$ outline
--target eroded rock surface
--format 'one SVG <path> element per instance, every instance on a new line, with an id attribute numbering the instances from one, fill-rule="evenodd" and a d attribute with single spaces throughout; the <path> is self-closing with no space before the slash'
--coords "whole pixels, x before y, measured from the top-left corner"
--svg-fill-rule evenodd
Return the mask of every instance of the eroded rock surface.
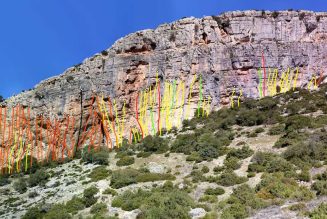
<path id="1" fill-rule="evenodd" d="M 260 11 L 236 11 L 225 13 L 219 16 L 209 16 L 202 18 L 185 18 L 169 24 L 163 24 L 153 30 L 144 30 L 133 33 L 116 41 L 112 47 L 107 50 L 86 59 L 80 64 L 66 70 L 63 74 L 43 81 L 33 89 L 10 98 L 7 103 L 10 107 L 19 103 L 32 108 L 33 114 L 43 114 L 52 117 L 57 116 L 61 117 L 66 113 L 77 117 L 76 128 L 78 127 L 81 111 L 86 118 L 92 96 L 100 94 L 117 100 L 118 110 L 121 114 L 122 105 L 126 101 L 127 113 L 127 120 L 131 125 L 135 125 L 135 100 L 138 91 L 155 84 L 157 72 L 161 81 L 183 80 L 186 84 L 186 98 L 194 74 L 202 75 L 203 81 L 203 96 L 212 98 L 211 109 L 217 108 L 229 103 L 229 97 L 234 87 L 237 95 L 242 88 L 244 97 L 251 97 L 255 98 L 259 97 L 257 88 L 259 81 L 257 71 L 262 65 L 262 52 L 264 53 L 265 67 L 277 68 L 281 71 L 286 69 L 299 67 L 299 74 L 297 86 L 306 86 L 314 74 L 319 76 L 321 71 L 326 68 L 327 46 L 327 13 L 316 13 L 308 11 L 282 11 L 278 12 Z M 195 86 L 191 101 L 193 110 L 199 97 L 199 86 Z M 82 98 L 82 108 L 79 106 Z"/>

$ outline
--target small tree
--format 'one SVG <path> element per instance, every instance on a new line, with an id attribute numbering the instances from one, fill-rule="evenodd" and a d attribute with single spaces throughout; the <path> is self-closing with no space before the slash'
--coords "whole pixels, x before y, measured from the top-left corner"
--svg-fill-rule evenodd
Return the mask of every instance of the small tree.
<path id="1" fill-rule="evenodd" d="M 3 102 L 4 102 L 5 98 L 4 100 L 3 96 L 0 95 L 0 103 Z"/>
<path id="2" fill-rule="evenodd" d="M 84 190 L 83 197 L 85 206 L 88 207 L 89 207 L 96 203 L 98 198 L 94 196 L 99 192 L 99 189 L 97 187 L 93 186 L 90 187 Z"/>

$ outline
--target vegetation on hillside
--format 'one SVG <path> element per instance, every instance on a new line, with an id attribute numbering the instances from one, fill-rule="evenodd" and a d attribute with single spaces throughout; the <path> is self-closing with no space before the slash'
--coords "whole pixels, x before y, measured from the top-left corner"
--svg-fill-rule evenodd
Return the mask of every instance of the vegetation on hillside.
<path id="1" fill-rule="evenodd" d="M 110 151 L 103 148 L 96 150 L 87 146 L 80 151 L 80 166 L 73 167 L 81 173 L 80 183 L 86 188 L 83 193 L 74 196 L 68 201 L 53 204 L 45 212 L 40 205 L 31 205 L 23 218 L 68 218 L 78 215 L 80 211 L 89 212 L 89 218 L 116 218 L 124 211 L 141 210 L 137 218 L 190 218 L 189 211 L 193 208 L 203 208 L 207 213 L 204 218 L 245 218 L 268 206 L 281 205 L 289 201 L 296 203 L 290 209 L 317 219 L 327 211 L 324 204 L 312 210 L 305 210 L 306 203 L 314 199 L 327 195 L 327 136 L 327 105 L 326 96 L 327 86 L 322 86 L 318 91 L 312 92 L 301 89 L 297 89 L 271 97 L 266 97 L 259 100 L 245 99 L 240 107 L 220 109 L 211 113 L 206 117 L 197 117 L 184 121 L 182 128 L 159 136 L 147 136 L 141 142 L 130 145 L 125 142 L 122 147 Z M 59 174 L 52 170 L 60 164 L 41 164 L 24 175 L 0 176 L 0 187 L 12 185 L 17 194 L 28 194 L 32 197 L 37 196 L 30 191 L 34 188 L 47 188 L 51 179 Z M 170 168 L 165 169 L 147 168 L 148 161 L 156 161 L 160 160 Z M 121 209 L 115 216 L 108 211 L 109 203 L 107 197 L 111 197 L 111 206 Z M 102 180 L 109 186 L 100 192 L 97 184 Z M 18 201 L 9 198 L 6 205 L 10 209 Z M 261 140 L 262 146 L 255 145 L 257 139 Z"/>

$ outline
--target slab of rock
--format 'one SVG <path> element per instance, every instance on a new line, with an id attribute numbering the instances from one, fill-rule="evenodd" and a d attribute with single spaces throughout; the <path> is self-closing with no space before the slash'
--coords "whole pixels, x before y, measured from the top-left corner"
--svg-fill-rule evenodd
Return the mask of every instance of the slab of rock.
<path id="1" fill-rule="evenodd" d="M 147 165 L 147 167 L 149 171 L 149 172 L 154 173 L 156 173 L 163 174 L 167 172 L 167 170 L 166 166 L 153 162 L 149 162 Z"/>
<path id="2" fill-rule="evenodd" d="M 135 210 L 128 212 L 123 213 L 121 218 L 124 219 L 136 219 L 138 214 L 142 213 L 141 212 L 139 209 L 135 209 Z"/>
<path id="3" fill-rule="evenodd" d="M 189 212 L 190 217 L 193 219 L 198 219 L 204 217 L 206 215 L 206 211 L 202 208 L 193 208 L 195 209 L 191 209 Z"/>

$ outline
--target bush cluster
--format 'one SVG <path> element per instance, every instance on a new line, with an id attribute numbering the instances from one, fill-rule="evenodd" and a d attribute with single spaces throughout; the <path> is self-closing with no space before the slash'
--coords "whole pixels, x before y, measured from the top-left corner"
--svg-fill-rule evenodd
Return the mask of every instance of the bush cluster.
<path id="1" fill-rule="evenodd" d="M 312 211 L 307 213 L 307 215 L 311 218 L 315 219 L 319 219 L 322 218 L 320 219 L 326 218 L 327 212 L 327 203 L 323 203 L 321 204 L 313 210 Z"/>
<path id="2" fill-rule="evenodd" d="M 327 160 L 327 138 L 325 133 L 320 131 L 321 132 L 315 132 L 309 135 L 306 135 L 306 139 L 303 139 L 300 143 L 300 141 L 288 147 L 284 153 L 283 154 L 284 158 L 288 160 L 301 168 L 315 166 L 319 161 L 323 161 Z"/>
<path id="3" fill-rule="evenodd" d="M 141 146 L 140 150 L 141 148 L 144 152 L 159 153 L 164 153 L 168 151 L 168 149 L 169 149 L 167 140 L 164 139 L 158 136 L 154 136 L 148 135 L 142 141 Z"/>
<path id="4" fill-rule="evenodd" d="M 116 164 L 118 166 L 128 166 L 134 163 L 135 161 L 134 157 L 126 156 L 121 157 L 123 158 L 119 158 L 121 159 L 117 161 Z"/>
<path id="5" fill-rule="evenodd" d="M 166 174 L 152 173 L 140 170 L 132 169 L 133 168 L 128 168 L 126 169 L 122 169 L 114 171 L 113 170 L 111 181 L 111 187 L 115 189 L 121 188 L 126 186 L 140 182 L 158 181 L 161 180 L 174 180 L 175 178 L 174 176 L 170 174 Z"/>
<path id="6" fill-rule="evenodd" d="M 270 173 L 277 172 L 293 172 L 294 168 L 292 164 L 277 154 L 272 153 L 268 152 L 258 152 L 252 157 L 251 162 L 252 162 L 248 167 L 248 172 L 266 172 Z"/>
<path id="7" fill-rule="evenodd" d="M 210 188 L 206 189 L 204 193 L 207 195 L 221 195 L 225 193 L 224 189 L 220 187 L 216 187 L 218 188 Z"/>
<path id="8" fill-rule="evenodd" d="M 88 207 L 89 207 L 96 203 L 98 198 L 94 196 L 99 192 L 99 189 L 97 187 L 93 186 L 90 187 L 84 190 L 83 194 L 83 198 L 85 206 Z"/>
<path id="9" fill-rule="evenodd" d="M 44 211 L 42 207 L 42 206 L 30 207 L 22 218 L 25 219 L 42 219 L 40 218 L 49 219 L 68 219 L 72 218 L 72 215 L 76 215 L 79 211 L 84 209 L 93 205 L 97 202 L 98 198 L 94 196 L 98 193 L 99 190 L 94 186 L 84 189 L 83 196 L 82 198 L 75 196 L 70 200 L 65 203 L 53 204 L 48 211 Z"/>
<path id="10" fill-rule="evenodd" d="M 14 181 L 13 187 L 16 191 L 22 194 L 26 192 L 27 191 L 27 187 L 26 180 L 22 178 L 19 178 L 15 183 Z"/>
<path id="11" fill-rule="evenodd" d="M 171 147 L 171 152 L 183 153 L 190 156 L 186 157 L 188 161 L 195 161 L 199 162 L 205 160 L 210 160 L 226 153 L 227 151 L 227 147 L 231 142 L 233 135 L 231 131 L 219 130 L 215 134 L 210 132 L 205 132 L 205 130 L 198 130 L 198 133 L 190 134 L 184 134 L 178 135 L 176 139 L 173 143 Z"/>
<path id="12" fill-rule="evenodd" d="M 222 218 L 246 218 L 250 215 L 251 211 L 262 208 L 266 206 L 266 203 L 261 199 L 257 197 L 254 189 L 250 188 L 247 184 L 243 184 L 233 190 L 233 192 L 229 198 L 227 200 L 227 205 L 223 210 L 221 217 Z"/>
<path id="13" fill-rule="evenodd" d="M 141 219 L 150 218 L 189 218 L 188 211 L 194 206 L 194 202 L 188 194 L 173 187 L 172 183 L 165 183 L 165 185 L 161 187 L 152 189 L 151 191 L 147 191 L 139 189 L 135 192 L 128 190 L 121 195 L 118 196 L 113 200 L 112 205 L 114 207 L 119 207 L 125 210 L 130 211 L 139 208 L 142 212 L 136 217 Z"/>
<path id="14" fill-rule="evenodd" d="M 244 146 L 240 149 L 236 149 L 234 148 L 230 150 L 227 154 L 227 157 L 226 158 L 234 157 L 240 159 L 244 159 L 249 157 L 253 155 L 254 151 L 247 146 Z"/>
<path id="15" fill-rule="evenodd" d="M 271 174 L 264 174 L 261 181 L 256 188 L 258 192 L 258 196 L 263 199 L 279 199 L 283 200 L 288 199 L 294 199 L 298 201 L 307 201 L 313 198 L 314 194 L 309 190 L 306 187 L 300 186 L 297 184 L 296 180 L 292 179 L 293 178 L 286 177 L 284 173 L 275 173 Z"/>
<path id="16" fill-rule="evenodd" d="M 88 174 L 88 177 L 92 179 L 91 180 L 95 182 L 101 180 L 105 179 L 110 176 L 112 172 L 111 170 L 107 170 L 106 167 L 107 166 L 99 166 L 95 168 L 94 168 L 90 174 Z"/>
<path id="17" fill-rule="evenodd" d="M 218 176 L 216 177 L 210 176 L 205 179 L 206 181 L 217 183 L 218 185 L 225 186 L 231 186 L 239 184 L 241 184 L 247 181 L 249 179 L 246 177 L 241 177 L 237 175 L 232 171 L 228 170 L 227 170 L 223 172 Z"/>
<path id="18" fill-rule="evenodd" d="M 87 163 L 91 163 L 103 165 L 108 165 L 109 161 L 108 159 L 109 157 L 109 152 L 107 148 L 103 147 L 97 148 L 90 146 L 85 146 L 82 152 L 82 161 L 83 161 Z"/>

